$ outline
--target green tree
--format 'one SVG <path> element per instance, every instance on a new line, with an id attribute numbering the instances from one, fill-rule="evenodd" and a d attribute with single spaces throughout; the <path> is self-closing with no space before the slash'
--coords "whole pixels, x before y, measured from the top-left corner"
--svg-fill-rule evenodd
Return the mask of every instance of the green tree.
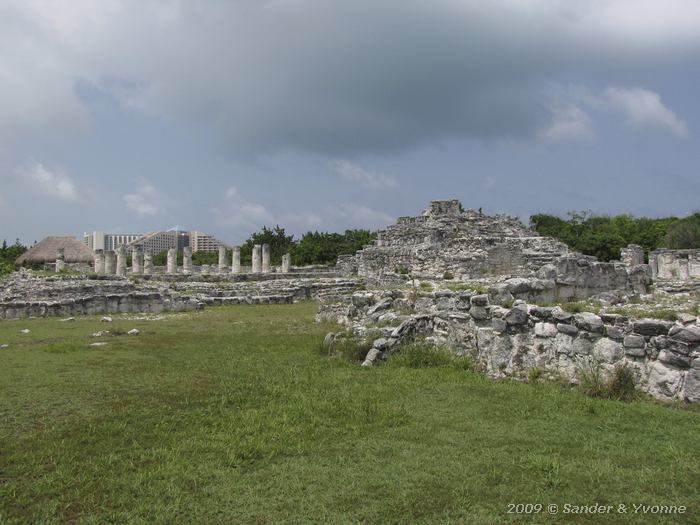
<path id="1" fill-rule="evenodd" d="M 669 226 L 665 240 L 666 247 L 676 249 L 687 249 L 700 248 L 700 212 L 697 212 L 692 215 L 677 221 Z"/>
<path id="2" fill-rule="evenodd" d="M 264 226 L 260 232 L 254 233 L 249 237 L 241 247 L 241 264 L 251 265 L 252 259 L 252 254 L 253 246 L 257 244 L 268 244 L 270 247 L 271 264 L 276 265 L 281 264 L 281 260 L 283 255 L 290 251 L 293 244 L 293 235 L 286 235 L 285 229 L 276 225 L 274 229 L 270 229 Z"/>

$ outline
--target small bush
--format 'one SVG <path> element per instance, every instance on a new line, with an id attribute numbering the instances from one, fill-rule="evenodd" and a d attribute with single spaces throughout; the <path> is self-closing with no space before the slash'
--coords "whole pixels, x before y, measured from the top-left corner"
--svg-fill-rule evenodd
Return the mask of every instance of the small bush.
<path id="1" fill-rule="evenodd" d="M 579 380 L 579 388 L 584 394 L 595 397 L 605 397 L 606 385 L 604 380 L 600 363 L 592 359 L 582 359 L 578 364 L 577 369 Z"/>
<path id="2" fill-rule="evenodd" d="M 609 378 L 605 378 L 601 368 L 600 363 L 592 359 L 581 360 L 577 368 L 579 376 L 579 388 L 584 394 L 595 397 L 625 401 L 631 401 L 637 398 L 639 394 L 636 388 L 637 378 L 634 370 L 627 363 L 616 366 L 612 374 Z"/>
<path id="3" fill-rule="evenodd" d="M 454 279 L 454 275 L 453 273 L 449 271 L 445 271 L 443 275 L 443 279 L 446 280 L 450 280 Z"/>
<path id="4" fill-rule="evenodd" d="M 409 273 L 409 269 L 404 265 L 398 265 L 396 268 L 396 273 L 400 274 L 401 275 L 408 275 Z"/>
<path id="5" fill-rule="evenodd" d="M 542 377 L 543 375 L 543 370 L 539 368 L 535 367 L 535 368 L 530 369 L 528 373 L 528 382 L 531 383 L 538 383 Z"/>
<path id="6" fill-rule="evenodd" d="M 609 397 L 623 401 L 631 401 L 638 397 L 638 392 L 636 389 L 637 378 L 634 369 L 625 363 L 616 367 L 612 376 L 609 382 L 608 389 Z"/>

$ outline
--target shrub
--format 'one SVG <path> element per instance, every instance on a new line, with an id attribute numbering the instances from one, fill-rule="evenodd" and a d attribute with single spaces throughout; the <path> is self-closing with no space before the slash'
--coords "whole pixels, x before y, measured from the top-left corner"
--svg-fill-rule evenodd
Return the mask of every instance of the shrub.
<path id="1" fill-rule="evenodd" d="M 636 389 L 637 379 L 634 369 L 626 363 L 617 365 L 609 378 L 605 378 L 600 363 L 591 358 L 587 358 L 580 361 L 577 367 L 579 378 L 579 388 L 584 394 L 595 397 L 625 401 L 630 401 L 636 399 L 639 395 Z"/>
<path id="2" fill-rule="evenodd" d="M 579 388 L 584 394 L 595 397 L 605 397 L 606 387 L 602 372 L 601 365 L 598 361 L 590 358 L 582 358 L 577 364 L 577 373 L 579 380 Z"/>
<path id="3" fill-rule="evenodd" d="M 528 373 L 528 382 L 531 383 L 537 383 L 542 378 L 543 374 L 543 370 L 539 368 L 535 367 L 535 368 L 530 369 Z"/>
<path id="4" fill-rule="evenodd" d="M 409 269 L 404 265 L 398 265 L 396 268 L 396 273 L 400 274 L 401 275 L 408 275 L 409 273 Z"/>
<path id="5" fill-rule="evenodd" d="M 453 273 L 449 271 L 445 271 L 443 275 L 443 279 L 446 280 L 450 280 L 454 279 L 454 275 Z"/>
<path id="6" fill-rule="evenodd" d="M 616 367 L 610 380 L 608 386 L 608 393 L 611 398 L 623 401 L 631 401 L 638 397 L 638 392 L 636 389 L 637 378 L 634 369 L 626 363 Z"/>

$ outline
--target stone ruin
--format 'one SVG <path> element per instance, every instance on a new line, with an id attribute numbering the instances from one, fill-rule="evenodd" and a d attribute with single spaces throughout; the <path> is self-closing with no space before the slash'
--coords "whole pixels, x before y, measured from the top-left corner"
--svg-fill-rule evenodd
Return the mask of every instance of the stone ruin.
<path id="1" fill-rule="evenodd" d="M 474 209 L 463 210 L 458 200 L 432 201 L 430 205 L 419 217 L 400 217 L 396 223 L 380 233 L 374 245 L 359 251 L 352 261 L 341 262 L 357 272 L 358 276 L 380 278 L 388 273 L 406 271 L 418 278 L 441 278 L 447 273 L 458 279 L 509 274 L 515 276 L 529 275 L 535 270 L 569 252 L 568 247 L 555 239 L 541 236 L 524 227 L 517 219 L 503 215 L 492 217 Z"/>
<path id="2" fill-rule="evenodd" d="M 217 265 L 193 266 L 191 249 L 184 249 L 182 268 L 177 265 L 177 250 L 169 250 L 166 267 L 154 267 L 151 255 L 135 249 L 129 269 L 125 249 L 95 253 L 93 274 L 41 276 L 29 271 L 16 272 L 0 285 L 0 319 L 109 313 L 183 311 L 228 304 L 270 304 L 312 299 L 320 302 L 318 317 L 340 323 L 339 331 L 327 335 L 325 345 L 349 337 L 365 341 L 369 348 L 362 364 L 370 366 L 387 359 L 403 345 L 416 339 L 474 356 L 491 376 L 525 377 L 533 368 L 577 382 L 582 367 L 595 366 L 608 375 L 624 363 L 636 372 L 641 390 L 659 398 L 700 402 L 700 328 L 697 309 L 700 296 L 700 250 L 660 250 L 651 253 L 645 265 L 643 248 L 631 245 L 622 250 L 620 261 L 604 262 L 571 251 L 559 241 L 536 234 L 508 215 L 488 216 L 477 210 L 464 210 L 458 200 L 435 201 L 418 217 L 404 217 L 378 235 L 376 242 L 353 255 L 340 257 L 335 267 L 293 267 L 288 253 L 279 268 L 271 266 L 269 245 L 253 246 L 252 267 L 241 266 L 240 247 L 233 247 L 230 261 L 221 249 Z M 676 312 L 674 321 L 654 319 L 652 314 L 669 310 Z M 575 313 L 564 308 L 572 301 L 579 301 Z"/>
<path id="3" fill-rule="evenodd" d="M 471 354 L 492 377 L 526 377 L 533 368 L 577 383 L 583 369 L 594 367 L 605 377 L 622 365 L 632 368 L 637 378 L 639 388 L 657 398 L 700 402 L 700 327 L 698 320 L 700 281 L 693 283 L 700 270 L 700 250 L 651 252 L 647 266 L 642 248 L 632 244 L 621 251 L 621 261 L 604 262 L 573 252 L 556 240 L 536 234 L 508 216 L 488 216 L 476 210 L 463 210 L 458 200 L 433 201 L 421 216 L 400 218 L 396 223 L 380 233 L 375 244 L 338 261 L 339 270 L 362 278 L 368 287 L 333 303 L 321 304 L 317 318 L 337 321 L 344 329 L 327 335 L 325 344 L 331 347 L 338 341 L 349 337 L 364 341 L 370 348 L 362 364 L 369 367 L 388 358 L 403 345 L 417 339 L 433 345 L 448 347 L 457 354 Z M 676 293 L 680 288 L 658 287 L 665 280 L 682 282 L 682 293 Z M 666 314 L 672 309 L 674 322 L 650 317 L 656 314 Z M 573 313 L 563 308 L 575 300 Z"/>

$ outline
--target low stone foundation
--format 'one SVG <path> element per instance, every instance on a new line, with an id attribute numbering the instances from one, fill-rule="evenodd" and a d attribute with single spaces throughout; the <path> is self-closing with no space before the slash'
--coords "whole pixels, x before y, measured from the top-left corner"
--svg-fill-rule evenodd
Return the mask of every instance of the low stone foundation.
<path id="1" fill-rule="evenodd" d="M 459 354 L 470 353 L 483 363 L 490 376 L 526 377 L 529 371 L 536 368 L 551 374 L 558 374 L 573 382 L 578 382 L 581 369 L 595 367 L 603 377 L 608 376 L 619 366 L 628 365 L 636 374 L 639 389 L 659 399 L 677 399 L 693 402 L 700 402 L 700 326 L 695 316 L 685 314 L 680 321 L 672 322 L 653 319 L 635 319 L 615 314 L 570 313 L 559 307 L 543 307 L 516 300 L 510 308 L 490 304 L 489 295 L 443 290 L 422 297 L 412 298 L 410 292 L 393 290 L 385 292 L 357 292 L 344 302 L 320 306 L 318 319 L 332 319 L 350 328 L 355 337 L 374 340 L 364 364 L 369 365 L 387 358 L 402 345 L 419 338 L 431 344 L 449 347 Z M 332 343 L 334 336 L 329 336 L 327 342 Z"/>
<path id="2" fill-rule="evenodd" d="M 209 305 L 242 304 L 283 304 L 313 299 L 328 299 L 352 293 L 358 286 L 357 280 L 328 277 L 320 278 L 289 277 L 285 279 L 276 274 L 262 274 L 256 279 L 249 275 L 224 276 L 150 275 L 134 278 L 122 278 L 100 275 L 71 275 L 37 276 L 30 272 L 19 272 L 11 276 L 0 289 L 0 319 L 32 317 L 90 315 L 112 313 L 157 312 L 193 310 Z"/>

